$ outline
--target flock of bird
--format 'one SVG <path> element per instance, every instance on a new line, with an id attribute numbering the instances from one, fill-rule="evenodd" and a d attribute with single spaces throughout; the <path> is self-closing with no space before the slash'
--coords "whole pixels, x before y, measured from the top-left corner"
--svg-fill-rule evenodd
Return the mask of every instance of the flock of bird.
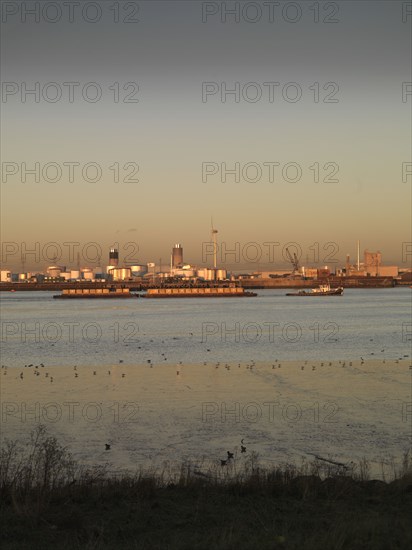
<path id="1" fill-rule="evenodd" d="M 235 460 L 235 452 L 227 451 L 227 455 L 226 459 L 222 459 L 220 460 L 220 464 L 222 467 L 232 463 L 230 462 Z M 247 449 L 244 443 L 244 439 L 242 439 L 240 445 L 240 453 L 244 455 L 247 451 Z M 112 446 L 111 444 L 107 443 L 105 443 L 105 451 L 110 451 Z"/>
<path id="2" fill-rule="evenodd" d="M 233 452 L 227 451 L 227 457 L 226 459 L 222 459 L 221 458 L 220 463 L 222 467 L 227 465 L 231 463 L 231 461 L 234 461 L 235 457 L 235 452 Z M 244 444 L 244 440 L 242 438 L 240 445 L 240 453 L 243 454 L 247 452 L 247 448 Z"/>
<path id="3" fill-rule="evenodd" d="M 321 362 L 320 367 L 328 366 L 331 367 L 334 363 L 342 367 L 351 367 L 354 365 L 354 361 L 339 360 L 335 362 Z M 40 376 L 40 369 L 44 369 L 46 367 L 42 362 L 37 365 L 32 363 L 23 365 L 25 369 L 33 369 L 34 375 Z M 216 370 L 222 367 L 229 371 L 233 365 L 226 363 L 217 362 L 213 364 Z M 315 371 L 317 367 L 313 364 L 309 365 L 309 361 L 305 360 L 300 368 L 303 372 L 307 366 L 311 366 L 312 371 Z M 245 369 L 252 370 L 257 366 L 253 359 L 245 364 Z M 283 366 L 279 359 L 275 359 L 271 369 L 279 369 Z M 396 365 L 401 361 L 410 357 L 410 354 L 405 354 L 393 360 Z M 184 362 L 180 361 L 177 367 L 176 374 L 179 377 Z M 44 376 L 49 379 L 52 384 L 54 381 L 54 377 L 49 375 L 48 371 L 44 371 Z M 78 379 L 79 375 L 77 369 L 77 365 L 73 366 L 74 377 Z M 151 359 L 147 359 L 147 365 L 152 369 L 155 365 Z M 9 367 L 6 365 L 1 365 L 4 375 L 6 375 Z M 360 359 L 360 365 L 365 364 L 365 358 L 361 356 Z M 19 375 L 20 379 L 24 380 L 24 371 L 21 371 Z M 93 369 L 93 376 L 98 376 L 98 371 Z M 202 365 L 206 367 L 209 363 L 205 360 Z M 241 369 L 242 365 L 239 361 L 236 366 Z M 126 377 L 126 373 L 121 373 L 122 378 Z M 119 359 L 119 364 L 124 364 L 123 360 Z M 111 375 L 112 371 L 108 369 L 107 374 Z M 382 359 L 382 363 L 386 364 L 386 359 Z M 381 349 L 381 353 L 385 352 L 385 349 Z M 374 355 L 373 351 L 370 355 Z M 412 364 L 409 368 L 412 369 Z"/>
<path id="4" fill-rule="evenodd" d="M 35 364 L 31 363 L 23 365 L 25 369 L 33 369 L 34 375 L 39 377 L 41 369 L 46 369 L 44 363 Z M 220 459 L 221 468 L 230 464 L 235 460 L 235 451 L 231 451 L 227 450 L 225 459 Z M 355 361 L 346 361 L 340 360 L 335 362 L 342 367 L 352 367 Z M 214 364 L 215 369 L 222 367 L 229 371 L 232 365 L 225 363 L 218 362 Z M 253 370 L 256 366 L 255 360 L 252 360 L 244 365 L 247 370 Z M 244 454 L 248 451 L 243 439 L 240 444 L 240 454 Z M 279 369 L 283 366 L 277 358 L 272 365 L 272 369 Z M 396 364 L 405 359 L 410 357 L 409 353 L 404 355 L 394 360 Z M 320 362 L 320 367 L 329 366 L 333 366 L 334 362 Z M 54 379 L 47 371 L 44 371 L 45 378 L 48 378 L 52 384 Z M 77 365 L 73 366 L 74 377 L 78 379 L 79 375 L 77 369 Z M 300 367 L 303 372 L 310 361 L 304 361 Z M 5 376 L 8 370 L 8 365 L 0 365 Z M 111 443 L 105 443 L 105 451 L 111 451 Z M 181 360 L 176 373 L 178 377 L 183 364 Z M 148 358 L 147 363 L 150 368 L 154 367 L 153 361 Z M 19 375 L 20 379 L 24 380 L 24 371 L 21 371 Z M 360 360 L 360 365 L 365 364 L 365 360 L 361 355 Z M 316 365 L 311 364 L 312 371 L 316 371 Z M 93 376 L 97 376 L 98 371 L 93 369 Z M 237 367 L 241 368 L 242 364 L 237 362 Z M 121 377 L 125 378 L 126 374 L 121 372 Z M 204 360 L 203 365 L 207 366 L 208 362 Z M 108 369 L 107 374 L 111 375 L 112 371 Z M 123 363 L 123 359 L 119 359 L 119 364 Z M 385 358 L 381 362 L 386 363 Z M 412 370 L 412 364 L 408 368 Z M 382 349 L 381 354 L 386 350 Z"/>

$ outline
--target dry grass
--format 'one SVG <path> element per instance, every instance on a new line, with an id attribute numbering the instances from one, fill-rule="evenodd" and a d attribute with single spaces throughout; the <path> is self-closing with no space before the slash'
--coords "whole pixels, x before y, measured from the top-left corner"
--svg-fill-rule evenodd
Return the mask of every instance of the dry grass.
<path id="1" fill-rule="evenodd" d="M 85 548 L 96 549 L 123 548 L 156 549 L 215 548 L 220 549 L 275 548 L 340 549 L 400 549 L 410 547 L 412 537 L 409 525 L 409 510 L 412 498 L 412 473 L 410 455 L 406 452 L 401 465 L 389 460 L 382 465 L 382 471 L 391 482 L 369 479 L 370 468 L 366 461 L 344 465 L 331 458 L 293 464 L 284 464 L 269 470 L 260 467 L 257 454 L 252 453 L 240 468 L 236 460 L 224 467 L 206 463 L 199 465 L 183 464 L 178 471 L 169 463 L 160 470 L 140 471 L 132 475 L 115 475 L 106 468 L 85 468 L 76 463 L 69 451 L 46 433 L 45 427 L 39 427 L 33 433 L 26 448 L 8 440 L 0 452 L 0 492 L 3 548 L 10 550 L 57 548 L 68 549 Z"/>

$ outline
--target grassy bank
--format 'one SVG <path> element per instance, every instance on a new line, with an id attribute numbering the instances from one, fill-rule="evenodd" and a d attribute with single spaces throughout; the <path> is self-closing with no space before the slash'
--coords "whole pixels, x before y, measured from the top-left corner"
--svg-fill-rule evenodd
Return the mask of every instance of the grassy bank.
<path id="1" fill-rule="evenodd" d="M 90 548 L 97 549 L 258 549 L 406 549 L 412 545 L 409 517 L 412 501 L 412 479 L 408 454 L 399 470 L 394 469 L 394 479 L 389 482 L 368 479 L 368 465 L 364 463 L 349 468 L 332 461 L 316 461 L 298 468 L 292 465 L 270 470 L 260 469 L 256 456 L 252 455 L 239 472 L 235 461 L 223 466 L 196 467 L 185 464 L 178 473 L 167 469 L 154 472 L 140 472 L 133 476 L 115 476 L 103 468 L 85 468 L 76 463 L 68 451 L 41 427 L 33 432 L 30 444 L 23 448 L 14 442 L 5 443 L 0 456 L 0 489 L 2 548 L 9 550 Z"/>

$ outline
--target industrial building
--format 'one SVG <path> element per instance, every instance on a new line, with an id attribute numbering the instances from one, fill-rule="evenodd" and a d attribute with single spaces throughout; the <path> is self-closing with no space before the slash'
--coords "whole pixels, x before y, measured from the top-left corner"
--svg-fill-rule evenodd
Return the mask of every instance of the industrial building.
<path id="1" fill-rule="evenodd" d="M 169 267 L 160 260 L 158 265 L 152 262 L 143 264 L 125 265 L 119 265 L 119 252 L 117 248 L 110 248 L 108 256 L 108 264 L 105 269 L 100 266 L 80 268 L 79 261 L 74 269 L 70 269 L 65 266 L 55 264 L 48 266 L 44 274 L 40 273 L 12 273 L 8 270 L 1 270 L 1 283 L 24 282 L 102 282 L 106 281 L 121 282 L 152 282 L 166 281 L 171 278 L 188 282 L 205 281 L 209 282 L 218 281 L 253 279 L 270 281 L 274 279 L 287 278 L 295 280 L 322 279 L 334 276 L 331 270 L 326 266 L 300 266 L 298 259 L 293 252 L 287 251 L 288 258 L 291 264 L 291 270 L 275 270 L 233 274 L 229 274 L 226 269 L 219 269 L 216 265 L 217 256 L 213 253 L 213 266 L 199 267 L 184 262 L 183 249 L 182 244 L 175 244 L 171 250 Z M 390 265 L 382 265 L 382 255 L 381 251 L 371 252 L 365 249 L 361 263 L 359 240 L 357 246 L 357 260 L 353 265 L 348 254 L 344 268 L 333 268 L 336 277 L 349 279 L 358 278 L 392 278 L 401 279 L 398 266 Z M 212 227 L 211 238 L 216 252 L 216 240 L 217 230 Z"/>
<path id="2" fill-rule="evenodd" d="M 12 278 L 11 272 L 7 270 L 1 270 L 1 276 L 0 281 L 3 282 L 11 282 Z"/>
<path id="3" fill-rule="evenodd" d="M 375 277 L 383 276 L 390 277 L 398 277 L 399 273 L 398 266 L 390 266 L 382 265 L 382 255 L 380 251 L 374 252 L 364 251 L 364 258 L 363 262 L 359 262 L 359 249 L 358 252 L 358 260 L 356 265 L 352 265 L 350 262 L 350 258 L 349 253 L 346 258 L 345 272 L 346 276 L 355 276 L 360 277 L 364 276 Z"/>
<path id="4" fill-rule="evenodd" d="M 179 244 L 175 244 L 172 251 L 172 263 L 171 261 L 172 268 L 179 268 L 183 267 L 183 249 L 181 245 Z"/>

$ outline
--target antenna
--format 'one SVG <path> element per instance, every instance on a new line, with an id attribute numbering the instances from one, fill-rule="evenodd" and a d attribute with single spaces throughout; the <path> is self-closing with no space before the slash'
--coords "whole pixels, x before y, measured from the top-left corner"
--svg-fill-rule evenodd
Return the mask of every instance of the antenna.
<path id="1" fill-rule="evenodd" d="M 211 232 L 213 244 L 213 266 L 215 271 L 217 268 L 217 244 L 216 240 L 217 238 L 216 236 L 218 232 L 213 226 L 213 220 L 211 217 Z"/>

